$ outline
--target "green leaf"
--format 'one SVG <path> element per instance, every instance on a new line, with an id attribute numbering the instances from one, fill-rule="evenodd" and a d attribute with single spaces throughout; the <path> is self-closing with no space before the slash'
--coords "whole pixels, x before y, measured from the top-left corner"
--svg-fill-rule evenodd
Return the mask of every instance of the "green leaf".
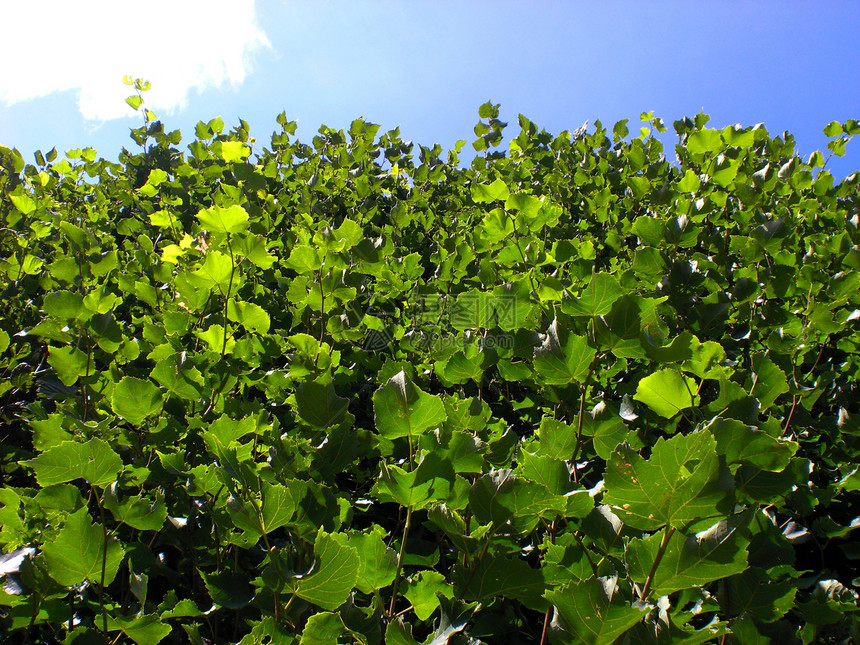
<path id="1" fill-rule="evenodd" d="M 438 594 L 452 600 L 454 596 L 454 588 L 448 583 L 443 575 L 435 571 L 424 570 L 407 580 L 404 586 L 404 594 L 412 605 L 416 616 L 422 621 L 427 621 L 440 605 Z"/>
<path id="2" fill-rule="evenodd" d="M 419 645 L 417 641 L 413 638 L 411 625 L 406 624 L 402 617 L 398 617 L 389 622 L 386 628 L 384 641 L 386 645 Z"/>
<path id="3" fill-rule="evenodd" d="M 534 368 L 542 378 L 544 383 L 548 385 L 568 385 L 572 383 L 584 383 L 589 374 L 596 350 L 588 346 L 588 339 L 584 336 L 569 334 L 564 330 L 559 330 L 557 317 L 549 326 L 543 344 L 534 350 Z"/>
<path id="4" fill-rule="evenodd" d="M 475 290 L 469 290 L 458 295 L 450 314 L 450 321 L 453 329 L 462 330 L 493 326 L 494 314 L 494 307 L 496 299 L 493 295 Z"/>
<path id="5" fill-rule="evenodd" d="M 242 207 L 238 205 L 233 205 L 226 208 L 216 205 L 211 208 L 200 210 L 197 216 L 202 228 L 216 234 L 238 233 L 247 230 L 249 218 L 247 211 Z"/>
<path id="6" fill-rule="evenodd" d="M 161 642 L 172 630 L 171 625 L 160 621 L 160 616 L 153 614 L 138 617 L 130 616 L 108 616 L 108 631 L 121 631 L 139 645 L 154 645 Z"/>
<path id="7" fill-rule="evenodd" d="M 44 298 L 42 307 L 46 314 L 60 318 L 71 319 L 80 319 L 84 320 L 90 317 L 89 312 L 85 309 L 82 295 L 78 293 L 74 293 L 63 290 L 48 293 Z"/>
<path id="8" fill-rule="evenodd" d="M 349 403 L 348 399 L 338 396 L 333 385 L 329 383 L 325 384 L 317 381 L 301 382 L 296 391 L 296 398 L 298 413 L 301 418 L 312 426 L 319 428 L 327 428 L 340 422 L 347 410 Z"/>
<path id="9" fill-rule="evenodd" d="M 519 453 L 518 462 L 518 472 L 525 479 L 540 484 L 556 495 L 566 495 L 574 486 L 571 481 L 570 473 L 564 461 L 546 456 L 530 453 L 524 450 Z"/>
<path id="10" fill-rule="evenodd" d="M 144 102 L 141 96 L 134 95 L 126 98 L 125 101 L 133 110 L 137 111 Z"/>
<path id="11" fill-rule="evenodd" d="M 698 155 L 717 152 L 722 148 L 723 144 L 720 131 L 711 129 L 703 129 L 692 133 L 688 136 L 686 147 L 689 152 L 694 155 Z"/>
<path id="12" fill-rule="evenodd" d="M 10 194 L 9 197 L 16 209 L 24 215 L 28 215 L 36 209 L 36 203 L 28 194 Z M 840 130 L 841 132 L 841 125 Z"/>
<path id="13" fill-rule="evenodd" d="M 227 307 L 227 316 L 230 321 L 239 323 L 248 331 L 253 333 L 264 334 L 268 332 L 271 322 L 269 314 L 261 307 L 257 304 L 229 299 Z"/>
<path id="14" fill-rule="evenodd" d="M 296 491 L 292 488 L 278 484 L 265 483 L 262 489 L 263 502 L 262 507 L 262 530 L 265 535 L 287 524 L 295 515 L 300 500 L 296 499 Z"/>
<path id="15" fill-rule="evenodd" d="M 745 614 L 766 623 L 771 623 L 782 617 L 792 608 L 797 590 L 791 580 L 775 581 L 768 575 L 766 571 L 758 567 L 751 567 L 742 573 L 730 579 L 727 586 L 731 595 L 729 601 L 732 611 L 741 615 Z"/>
<path id="16" fill-rule="evenodd" d="M 438 449 L 439 455 L 448 461 L 457 473 L 476 473 L 482 471 L 484 462 L 484 454 L 488 445 L 472 433 L 453 430 L 446 446 Z"/>
<path id="17" fill-rule="evenodd" d="M 510 194 L 508 187 L 502 179 L 496 179 L 490 184 L 473 184 L 471 188 L 472 199 L 477 203 L 487 203 L 495 201 L 506 201 Z"/>
<path id="18" fill-rule="evenodd" d="M 98 438 L 94 438 L 84 443 L 66 441 L 47 450 L 35 458 L 21 462 L 33 468 L 37 481 L 44 487 L 67 482 L 81 478 L 86 480 L 95 486 L 104 486 L 116 480 L 123 465 L 122 461 L 109 444 Z"/>
<path id="19" fill-rule="evenodd" d="M 195 285 L 206 290 L 211 290 L 217 288 L 220 293 L 226 294 L 231 287 L 231 276 L 233 273 L 233 264 L 229 256 L 223 254 L 216 250 L 209 250 L 202 265 L 198 269 L 191 273 Z M 233 283 L 233 287 L 238 286 Z"/>
<path id="20" fill-rule="evenodd" d="M 577 442 L 576 429 L 563 422 L 548 416 L 543 416 L 538 431 L 540 442 L 539 452 L 557 460 L 570 460 L 573 456 L 573 451 Z"/>
<path id="21" fill-rule="evenodd" d="M 622 296 L 622 290 L 616 277 L 609 273 L 596 273 L 591 276 L 589 283 L 579 298 L 563 301 L 561 310 L 575 316 L 585 316 L 592 317 L 606 314 L 610 312 L 613 303 Z"/>
<path id="22" fill-rule="evenodd" d="M 683 192 L 696 193 L 699 189 L 701 183 L 698 175 L 688 168 L 684 176 L 677 184 L 678 189 Z"/>
<path id="23" fill-rule="evenodd" d="M 85 353 L 73 346 L 66 346 L 57 348 L 51 347 L 48 356 L 48 364 L 55 369 L 57 376 L 64 385 L 71 386 L 75 384 L 79 377 L 92 375 L 95 370 L 94 366 Z"/>
<path id="24" fill-rule="evenodd" d="M 248 417 L 238 420 L 232 418 L 226 414 L 222 414 L 220 417 L 210 424 L 208 428 L 203 432 L 203 440 L 210 449 L 214 448 L 215 444 L 222 447 L 231 447 L 243 437 L 256 430 L 256 423 L 252 417 Z"/>
<path id="25" fill-rule="evenodd" d="M 762 412 L 770 408 L 778 397 L 782 394 L 789 391 L 786 374 L 765 354 L 761 353 L 752 356 L 752 375 L 745 384 L 751 395 L 759 400 Z"/>
<path id="26" fill-rule="evenodd" d="M 349 632 L 340 615 L 335 613 L 327 612 L 320 612 L 309 617 L 302 632 L 300 641 L 300 645 L 336 645 L 340 641 L 339 637 Z"/>
<path id="27" fill-rule="evenodd" d="M 481 225 L 482 237 L 492 244 L 494 244 L 506 238 L 514 232 L 514 221 L 509 217 L 500 209 L 494 209 L 486 214 Z"/>
<path id="28" fill-rule="evenodd" d="M 691 377 L 682 375 L 674 369 L 663 369 L 645 377 L 639 382 L 634 398 L 644 403 L 656 413 L 666 418 L 672 418 L 682 410 L 689 408 L 697 404 L 699 400 L 697 382 Z"/>
<path id="29" fill-rule="evenodd" d="M 605 476 L 604 503 L 609 504 L 624 523 L 643 530 L 654 530 L 668 524 L 676 528 L 688 529 L 692 524 L 709 526 L 733 505 L 731 477 L 720 466 L 716 450 L 716 441 L 709 432 L 700 431 L 684 435 L 677 435 L 668 440 L 660 438 L 654 446 L 649 460 L 645 460 L 624 443 L 612 455 Z"/>
<path id="30" fill-rule="evenodd" d="M 246 577 L 240 574 L 229 573 L 225 571 L 218 573 L 199 570 L 212 601 L 216 606 L 234 610 L 243 608 L 249 604 L 254 596 Z"/>
<path id="31" fill-rule="evenodd" d="M 748 426 L 741 422 L 733 419 L 725 419 L 717 417 L 708 426 L 716 439 L 719 454 L 725 455 L 727 465 L 746 463 L 761 469 L 774 472 L 782 471 L 790 462 L 798 447 L 798 443 L 776 439 L 755 426 Z"/>
<path id="32" fill-rule="evenodd" d="M 750 515 L 745 514 L 722 520 L 710 528 L 695 535 L 686 536 L 677 530 L 670 538 L 654 575 L 651 590 L 655 597 L 671 594 L 679 590 L 697 587 L 743 572 L 747 567 L 747 546 L 750 541 L 742 534 Z M 660 532 L 646 538 L 632 541 L 628 544 L 626 559 L 631 577 L 639 584 L 644 584 L 658 553 L 664 533 Z"/>
<path id="33" fill-rule="evenodd" d="M 210 146 L 217 156 L 226 162 L 230 163 L 243 160 L 251 154 L 251 148 L 241 141 L 216 141 Z"/>
<path id="34" fill-rule="evenodd" d="M 462 597 L 472 600 L 483 600 L 496 597 L 516 598 L 532 605 L 538 603 L 545 589 L 544 579 L 541 570 L 533 568 L 522 560 L 499 555 L 486 554 L 479 562 L 474 572 L 466 570 L 462 572 L 463 579 L 460 583 L 466 587 L 461 591 Z"/>
<path id="35" fill-rule="evenodd" d="M 380 434 L 389 439 L 418 436 L 428 429 L 438 426 L 447 419 L 444 403 L 439 397 L 425 393 L 412 382 L 405 372 L 401 370 L 374 393 L 373 404 L 375 425 Z"/>
<path id="36" fill-rule="evenodd" d="M 493 523 L 497 528 L 511 521 L 514 529 L 523 532 L 531 531 L 541 518 L 553 518 L 567 510 L 567 499 L 563 496 L 554 494 L 542 485 L 520 479 L 508 469 L 500 470 L 494 469 L 478 479 L 469 491 L 469 503 L 476 519 L 482 524 Z"/>
<path id="37" fill-rule="evenodd" d="M 834 120 L 829 123 L 823 130 L 823 134 L 828 137 L 835 137 L 840 135 L 844 132 L 842 126 L 839 122 Z"/>
<path id="38" fill-rule="evenodd" d="M 127 376 L 121 379 L 114 389 L 111 400 L 111 406 L 114 412 L 133 425 L 141 425 L 147 417 L 159 414 L 162 408 L 163 398 L 161 390 L 150 381 Z"/>
<path id="39" fill-rule="evenodd" d="M 322 260 L 316 250 L 305 244 L 297 244 L 290 253 L 290 257 L 283 263 L 297 273 L 302 274 L 312 273 L 322 266 Z"/>
<path id="40" fill-rule="evenodd" d="M 276 260 L 276 256 L 269 253 L 266 245 L 266 241 L 262 236 L 247 234 L 239 238 L 239 242 L 234 249 L 235 252 L 245 257 L 256 266 L 263 269 L 270 269 Z"/>
<path id="41" fill-rule="evenodd" d="M 702 379 L 709 378 L 714 379 L 718 378 L 721 373 L 722 366 L 726 359 L 726 353 L 722 346 L 718 343 L 711 341 L 698 344 L 694 342 L 692 348 L 692 358 L 684 364 L 683 370 L 689 372 Z"/>
<path id="42" fill-rule="evenodd" d="M 494 321 L 503 331 L 515 331 L 524 327 L 531 314 L 537 307 L 530 300 L 531 289 L 526 278 L 512 281 L 496 287 L 493 292 Z"/>
<path id="43" fill-rule="evenodd" d="M 652 339 L 650 335 L 643 333 L 644 339 L 642 344 L 648 357 L 655 362 L 666 363 L 678 363 L 692 358 L 693 352 L 691 347 L 699 345 L 698 339 L 690 333 L 685 331 L 675 337 L 669 345 L 661 346 L 652 343 Z"/>
<path id="44" fill-rule="evenodd" d="M 83 508 L 69 515 L 64 526 L 60 529 L 53 541 L 43 546 L 42 551 L 48 566 L 49 575 L 60 584 L 67 587 L 75 586 L 87 580 L 101 585 L 104 560 L 104 585 L 110 584 L 113 580 L 124 555 L 121 544 L 113 537 L 105 538 L 103 527 L 92 523 L 87 509 Z"/>
<path id="45" fill-rule="evenodd" d="M 434 502 L 443 502 L 449 498 L 455 478 L 453 466 L 434 453 L 423 454 L 421 462 L 416 469 L 408 472 L 396 466 L 383 463 L 379 477 L 373 490 L 379 500 L 385 502 L 392 502 L 415 509 L 423 508 Z"/>
<path id="46" fill-rule="evenodd" d="M 167 517 L 167 510 L 163 494 L 156 492 L 154 500 L 141 496 L 126 497 L 120 501 L 117 483 L 113 482 L 104 490 L 104 506 L 110 510 L 116 520 L 139 530 L 145 531 L 149 530 L 156 531 L 161 529 Z"/>
<path id="47" fill-rule="evenodd" d="M 356 586 L 361 592 L 369 594 L 376 590 L 381 590 L 393 582 L 396 570 L 397 555 L 394 550 L 388 547 L 383 540 L 384 530 L 375 524 L 369 532 L 353 533 L 349 539 L 349 546 L 355 547 L 361 562 L 358 573 Z"/>
<path id="48" fill-rule="evenodd" d="M 65 441 L 71 441 L 74 437 L 68 430 L 63 427 L 63 415 L 59 413 L 53 413 L 43 420 L 34 420 L 29 423 L 33 431 L 33 445 L 36 450 L 41 451 L 45 451 Z"/>
<path id="49" fill-rule="evenodd" d="M 299 580 L 296 594 L 301 598 L 326 610 L 334 611 L 345 602 L 356 583 L 361 562 L 356 549 L 345 544 L 333 534 L 327 534 L 321 528 L 317 535 L 314 547 L 315 563 L 313 573 Z"/>
<path id="50" fill-rule="evenodd" d="M 590 645 L 611 645 L 630 628 L 644 618 L 648 609 L 635 607 L 630 603 L 618 589 L 617 578 L 593 578 L 546 592 L 545 596 L 557 609 L 561 619 L 560 627 L 567 632 L 566 641 L 582 643 Z"/>
<path id="51" fill-rule="evenodd" d="M 165 388 L 167 395 L 190 401 L 197 401 L 201 396 L 201 392 L 198 386 L 202 385 L 204 381 L 202 374 L 187 358 L 184 352 L 171 355 L 159 361 L 150 374 L 152 378 Z"/>
<path id="52" fill-rule="evenodd" d="M 535 217 L 538 213 L 543 205 L 543 201 L 538 197 L 531 195 L 522 193 L 510 194 L 505 203 L 505 208 L 509 210 L 516 210 L 530 218 Z"/>
<path id="53" fill-rule="evenodd" d="M 643 243 L 651 247 L 660 247 L 664 240 L 665 226 L 664 220 L 644 215 L 635 218 L 632 229 L 634 233 L 638 236 Z"/>

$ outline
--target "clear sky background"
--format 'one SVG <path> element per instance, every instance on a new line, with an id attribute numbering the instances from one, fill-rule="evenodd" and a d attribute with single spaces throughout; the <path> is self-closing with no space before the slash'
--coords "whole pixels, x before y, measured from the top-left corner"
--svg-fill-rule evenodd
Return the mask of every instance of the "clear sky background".
<path id="1" fill-rule="evenodd" d="M 382 125 L 385 130 L 400 126 L 404 139 L 451 148 L 458 139 L 472 141 L 478 106 L 488 100 L 501 104 L 501 119 L 510 122 L 505 141 L 516 135 L 519 112 L 554 134 L 599 119 L 607 126 L 626 117 L 636 126 L 640 112 L 653 110 L 670 128 L 664 140 L 674 142 L 671 121 L 705 111 L 714 127 L 764 122 L 771 135 L 792 131 L 803 156 L 826 146 L 822 128 L 832 120 L 860 119 L 860 3 L 855 0 L 632 1 L 374 0 L 150 0 L 141 3 L 116 0 L 22 0 L 0 4 L 5 59 L 0 69 L 0 144 L 18 148 L 30 162 L 34 151 L 91 147 L 112 160 L 123 146 L 136 150 L 127 132 L 140 123 L 123 101 L 132 91 L 121 82 L 124 74 L 148 79 L 154 88 L 143 97 L 169 130 L 181 129 L 184 147 L 192 140 L 195 122 L 221 116 L 230 128 L 242 118 L 249 122 L 260 149 L 276 127 L 275 116 L 283 110 L 299 124 L 298 137 L 308 141 L 321 124 L 343 129 L 358 116 Z M 832 158 L 827 167 L 839 178 L 860 169 L 860 142 L 850 142 L 845 158 Z"/>

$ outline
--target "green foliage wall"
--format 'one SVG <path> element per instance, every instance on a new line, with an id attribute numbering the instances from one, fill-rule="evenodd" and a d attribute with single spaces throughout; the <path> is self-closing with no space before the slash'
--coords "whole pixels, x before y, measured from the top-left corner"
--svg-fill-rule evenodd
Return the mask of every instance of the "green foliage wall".
<path id="1" fill-rule="evenodd" d="M 822 153 L 799 159 L 791 135 L 771 136 L 764 127 L 709 129 L 705 114 L 675 122 L 677 164 L 649 130 L 664 130 L 662 121 L 644 113 L 641 135 L 631 138 L 626 123 L 552 136 L 521 116 L 519 132 L 504 151 L 497 105 L 481 105 L 474 162 L 463 168 L 456 151 L 414 145 L 359 119 L 345 132 L 325 127 L 306 145 L 282 113 L 268 148 L 254 154 L 246 122 L 228 132 L 220 119 L 198 124 L 189 152 L 133 97 L 146 122 L 131 133 L 140 150 L 106 162 L 90 148 L 24 162 L 18 151 L 0 147 L 0 283 L 2 287 L 0 552 L 6 553 L 0 619 L 4 642 L 122 643 L 681 643 L 840 642 L 857 635 L 857 564 L 860 336 L 860 174 L 835 183 Z M 829 124 L 830 153 L 840 155 L 860 124 Z"/>

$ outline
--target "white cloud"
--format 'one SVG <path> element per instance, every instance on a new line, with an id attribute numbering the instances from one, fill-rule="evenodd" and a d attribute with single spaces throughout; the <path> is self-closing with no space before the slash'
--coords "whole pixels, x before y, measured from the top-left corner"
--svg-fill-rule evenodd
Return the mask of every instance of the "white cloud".
<path id="1" fill-rule="evenodd" d="M 0 102 L 10 104 L 46 96 L 58 91 L 79 90 L 78 106 L 85 119 L 103 121 L 131 115 L 123 99 L 134 91 L 122 83 L 123 76 L 139 77 L 151 81 L 152 89 L 144 95 L 147 107 L 159 114 L 184 108 L 189 91 L 240 85 L 250 69 L 251 55 L 257 49 L 271 46 L 265 34 L 255 22 L 255 0 L 149 0 L 145 2 L 131 2 L 124 0 L 19 0 L 1 3 L 0 14 L 7 62 L 0 70 Z"/>

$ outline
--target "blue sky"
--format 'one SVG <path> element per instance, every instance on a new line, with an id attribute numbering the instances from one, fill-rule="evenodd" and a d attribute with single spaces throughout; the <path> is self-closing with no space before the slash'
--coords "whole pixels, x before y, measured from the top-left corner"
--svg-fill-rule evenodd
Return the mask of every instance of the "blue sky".
<path id="1" fill-rule="evenodd" d="M 821 129 L 832 120 L 860 119 L 860 3 L 853 1 L 593 2 L 491 1 L 350 1 L 152 0 L 147 3 L 87 0 L 74 3 L 30 0 L 0 7 L 0 24 L 13 25 L 4 35 L 7 52 L 17 52 L 13 65 L 0 70 L 0 144 L 18 148 L 30 160 L 35 149 L 95 147 L 103 157 L 115 158 L 121 147 L 135 148 L 127 133 L 140 122 L 125 107 L 124 73 L 149 79 L 154 87 L 144 98 L 169 129 L 181 129 L 184 145 L 191 141 L 195 122 L 221 116 L 230 127 L 245 118 L 261 146 L 268 140 L 280 111 L 299 121 L 299 137 L 308 141 L 321 124 L 342 128 L 359 116 L 390 129 L 399 125 L 405 139 L 450 147 L 459 139 L 472 140 L 478 105 L 488 100 L 501 104 L 501 119 L 510 122 L 507 139 L 516 135 L 519 112 L 554 134 L 599 119 L 606 125 L 651 110 L 671 127 L 672 120 L 704 110 L 716 125 L 764 123 L 772 135 L 791 130 L 804 157 L 827 143 Z M 832 158 L 827 167 L 839 178 L 860 169 L 860 141 L 851 141 L 844 159 Z"/>

